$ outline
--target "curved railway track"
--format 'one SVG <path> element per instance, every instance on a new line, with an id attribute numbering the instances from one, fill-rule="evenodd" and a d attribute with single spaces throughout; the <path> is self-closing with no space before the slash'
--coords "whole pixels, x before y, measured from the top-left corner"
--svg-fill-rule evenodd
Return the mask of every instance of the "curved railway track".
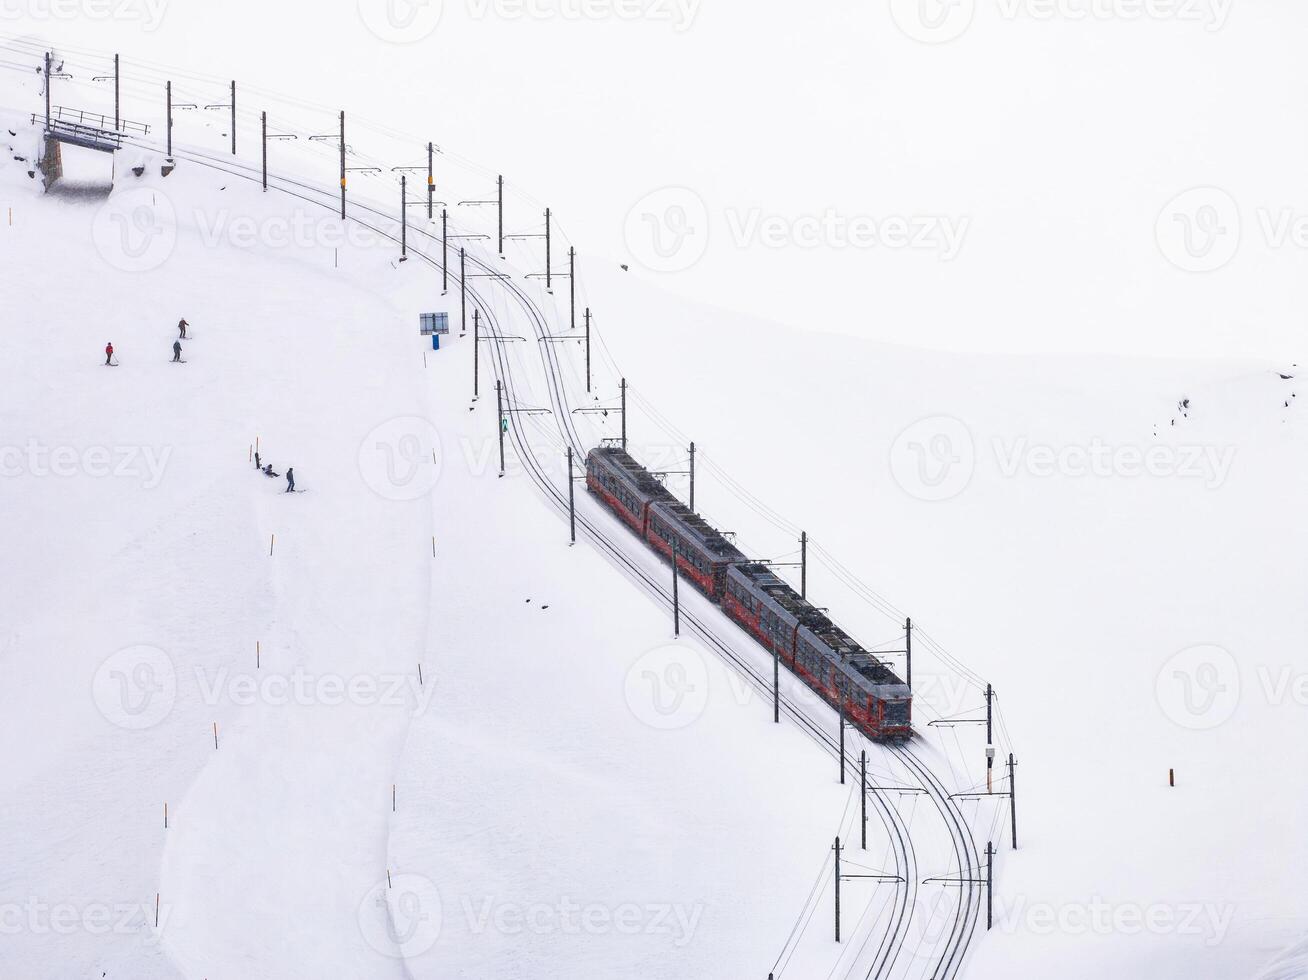
<path id="1" fill-rule="evenodd" d="M 980 862 L 964 817 L 937 776 L 911 746 L 891 746 L 891 751 L 932 801 L 949 835 L 960 880 L 960 898 L 950 924 L 948 941 L 935 957 L 932 980 L 949 980 L 959 975 L 979 918 L 981 895 L 973 880 Z M 912 835 L 897 808 L 875 791 L 870 798 L 885 827 L 897 873 L 905 880 L 897 890 L 886 927 L 864 976 L 868 978 L 890 978 L 901 961 L 916 902 L 918 865 Z M 575 426 L 558 355 L 548 337 L 547 319 L 530 295 L 508 276 L 465 250 L 469 265 L 504 286 L 532 324 L 560 437 L 584 459 L 585 448 Z M 577 527 L 615 568 L 671 612 L 672 592 L 623 546 L 633 543 L 626 534 L 610 535 L 617 522 L 608 527 L 577 509 Z M 708 617 L 682 606 L 682 620 L 725 663 L 743 677 L 758 694 L 769 700 L 773 692 L 769 677 L 715 630 Z M 564 517 L 569 512 L 567 487 L 561 489 L 539 463 L 520 415 L 510 412 L 509 434 L 522 467 L 546 498 Z M 498 319 L 478 286 L 466 287 L 492 331 L 492 365 L 510 404 L 524 404 Z M 784 694 L 779 698 L 782 710 L 820 748 L 834 758 L 839 758 L 839 740 L 830 733 L 830 718 L 819 724 L 797 700 Z M 372 232 L 399 245 L 399 219 L 362 201 L 347 201 L 347 217 Z M 269 175 L 269 188 L 334 213 L 340 208 L 336 193 L 288 178 Z M 197 150 L 179 150 L 175 145 L 173 157 L 258 184 L 260 172 L 227 158 L 216 158 Z M 408 251 L 434 269 L 443 270 L 443 263 L 409 241 Z M 162 148 L 148 139 L 132 138 L 125 143 L 159 153 Z M 410 225 L 409 232 L 439 244 L 439 238 L 421 226 Z M 847 756 L 846 771 L 857 778 L 856 762 Z M 643 548 L 636 553 L 648 558 Z"/>

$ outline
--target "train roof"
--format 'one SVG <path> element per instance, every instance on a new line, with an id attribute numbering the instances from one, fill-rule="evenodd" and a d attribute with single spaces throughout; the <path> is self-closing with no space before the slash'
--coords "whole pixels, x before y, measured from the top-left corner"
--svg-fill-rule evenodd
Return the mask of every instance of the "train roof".
<path id="1" fill-rule="evenodd" d="M 821 613 L 775 574 L 765 563 L 748 563 L 734 566 L 728 573 L 746 580 L 751 591 L 761 593 L 792 619 L 799 622 L 807 622 L 821 617 Z"/>
<path id="2" fill-rule="evenodd" d="M 669 498 L 656 500 L 653 506 L 666 516 L 706 551 L 717 558 L 728 561 L 745 560 L 744 554 L 720 532 L 700 516 L 692 511 L 685 504 L 669 496 Z"/>
<path id="3" fill-rule="evenodd" d="M 618 471 L 634 487 L 649 498 L 654 500 L 675 501 L 675 497 L 668 490 L 626 451 L 618 447 L 598 447 L 590 451 L 589 458 L 601 458 L 612 468 Z"/>
<path id="4" fill-rule="evenodd" d="M 863 648 L 825 615 L 819 612 L 817 622 L 807 622 L 801 628 L 801 635 L 808 632 L 816 643 L 830 651 L 839 668 L 862 688 L 877 689 L 879 695 L 886 697 L 908 696 L 908 689 L 893 671 L 873 653 Z M 903 688 L 904 693 L 900 695 L 892 692 L 892 688 Z"/>

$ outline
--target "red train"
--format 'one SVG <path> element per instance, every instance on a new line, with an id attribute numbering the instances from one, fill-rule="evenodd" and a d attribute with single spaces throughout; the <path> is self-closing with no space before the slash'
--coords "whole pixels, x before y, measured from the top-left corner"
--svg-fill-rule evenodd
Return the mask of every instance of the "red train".
<path id="1" fill-rule="evenodd" d="M 889 667 L 861 647 L 825 615 L 778 578 L 766 565 L 750 560 L 724 536 L 678 500 L 623 449 L 604 447 L 592 450 L 587 457 L 587 488 L 651 547 L 670 561 L 675 540 L 679 572 L 770 652 L 775 652 L 790 670 L 835 708 L 842 705 L 848 719 L 873 739 L 902 739 L 911 737 L 911 692 Z"/>

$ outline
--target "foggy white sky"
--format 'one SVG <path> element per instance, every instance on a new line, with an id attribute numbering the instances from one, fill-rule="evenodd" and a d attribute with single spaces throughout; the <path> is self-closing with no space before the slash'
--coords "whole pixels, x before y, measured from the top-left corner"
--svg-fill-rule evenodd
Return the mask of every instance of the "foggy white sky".
<path id="1" fill-rule="evenodd" d="M 0 34 L 30 34 L 294 94 L 414 133 L 497 170 L 553 211 L 588 261 L 620 262 L 682 296 L 794 324 L 908 344 L 979 350 L 1043 350 L 1296 358 L 1300 352 L 1308 250 L 1308 69 L 1299 52 L 1308 10 L 1267 0 L 829 0 L 811 5 L 765 0 L 449 0 L 327 0 L 318 3 L 176 0 L 1 0 Z"/>

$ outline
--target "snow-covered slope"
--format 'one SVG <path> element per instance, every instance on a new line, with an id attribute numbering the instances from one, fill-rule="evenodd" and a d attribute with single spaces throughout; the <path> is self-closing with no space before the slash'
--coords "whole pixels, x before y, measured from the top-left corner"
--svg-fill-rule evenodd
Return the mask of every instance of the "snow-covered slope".
<path id="1" fill-rule="evenodd" d="M 453 307 L 429 267 L 400 263 L 392 242 L 317 245 L 338 222 L 329 212 L 192 164 L 161 179 L 158 155 L 142 153 L 146 177 L 123 176 L 109 200 L 42 194 L 19 160 L 0 170 L 14 225 L 5 227 L 7 292 L 20 312 L 7 325 L 5 452 L 4 732 L 12 751 L 4 769 L 3 839 L 24 845 L 0 878 L 5 921 L 4 972 L 27 976 L 415 976 L 560 974 L 711 976 L 770 968 L 799 915 L 830 915 L 825 888 L 806 904 L 836 832 L 849 833 L 856 811 L 831 759 L 793 725 L 772 726 L 770 704 L 689 639 L 672 645 L 670 618 L 585 545 L 569 550 L 565 530 L 517 464 L 498 479 L 494 414 L 485 397 L 471 403 L 471 339 L 455 337 L 434 353 L 415 334 L 417 312 Z M 842 952 L 818 925 L 794 962 L 823 972 Z M 851 935 L 879 934 L 879 912 L 866 895 L 847 899 Z M 255 472 L 254 448 L 281 473 L 294 465 L 301 495 Z M 183 364 L 169 363 L 179 317 L 192 324 Z M 15 154 L 31 153 L 32 131 L 12 115 Z M 896 780 L 889 760 L 873 759 L 873 779 Z M 281 245 L 287 219 L 309 237 Z M 102 364 L 104 343 L 113 342 L 117 368 Z M 213 235 L 218 224 L 255 233 Z"/>
<path id="2" fill-rule="evenodd" d="M 2 731 L 7 745 L 0 839 L 23 844 L 0 875 L 5 971 L 40 977 L 99 971 L 110 976 L 765 975 L 797 923 L 801 941 L 782 976 L 845 975 L 860 941 L 883 934 L 895 888 L 848 883 L 844 951 L 829 942 L 831 836 L 851 836 L 857 808 L 831 759 L 794 725 L 771 726 L 771 705 L 695 640 L 671 643 L 669 616 L 586 541 L 569 550 L 565 525 L 510 453 L 510 476 L 498 480 L 491 363 L 483 346 L 481 400 L 471 402 L 471 338 L 432 353 L 415 334 L 417 312 L 459 309 L 430 269 L 374 235 L 341 236 L 328 210 L 187 161 L 166 180 L 146 150 L 144 179 L 122 174 L 111 202 L 42 195 L 10 153 L 3 166 L 6 297 L 14 297 L 2 364 L 5 525 Z M 755 554 L 793 562 L 800 529 L 812 534 L 810 593 L 869 645 L 895 646 L 904 609 L 966 667 L 924 642 L 914 669 L 919 722 L 979 715 L 982 676 L 995 682 L 1004 711 L 999 746 L 1018 751 L 1022 850 L 997 861 L 996 931 L 979 943 L 971 975 L 1245 977 L 1306 925 L 1294 904 L 1305 844 L 1286 825 L 1305 804 L 1295 682 L 1306 674 L 1301 533 L 1292 510 L 1305 462 L 1291 366 L 946 357 L 787 330 L 682 304 L 583 255 L 583 301 L 596 309 L 595 404 L 616 405 L 618 376 L 632 381 L 629 427 L 639 457 L 680 471 L 690 439 L 699 443 L 699 508 Z M 954 894 L 923 879 L 957 874 L 925 803 L 904 797 L 896 810 L 916 841 L 916 915 L 894 975 L 930 976 Z M 972 726 L 924 729 L 926 750 L 956 792 L 984 787 L 984 737 Z M 552 404 L 536 343 L 509 342 L 521 409 Z M 521 415 L 514 422 L 562 485 L 559 419 Z M 1003 800 L 965 801 L 976 836 L 1006 846 Z M 534 323 L 501 293 L 483 290 L 502 333 L 534 337 Z M 254 441 L 278 470 L 293 464 L 303 496 L 253 473 Z M 175 216 L 176 237 L 140 236 L 137 207 Z M 588 444 L 618 431 L 613 412 L 575 418 Z M 578 344 L 559 347 L 575 401 L 585 389 Z M 177 318 L 193 323 L 184 366 L 168 364 Z M 876 823 L 867 867 L 892 870 L 886 830 Z M 873 752 L 874 780 L 907 781 L 892 758 Z M 17 153 L 31 154 L 32 135 L 13 114 Z M 562 290 L 552 300 L 531 286 L 560 330 Z M 99 364 L 111 339 L 121 366 Z"/>

